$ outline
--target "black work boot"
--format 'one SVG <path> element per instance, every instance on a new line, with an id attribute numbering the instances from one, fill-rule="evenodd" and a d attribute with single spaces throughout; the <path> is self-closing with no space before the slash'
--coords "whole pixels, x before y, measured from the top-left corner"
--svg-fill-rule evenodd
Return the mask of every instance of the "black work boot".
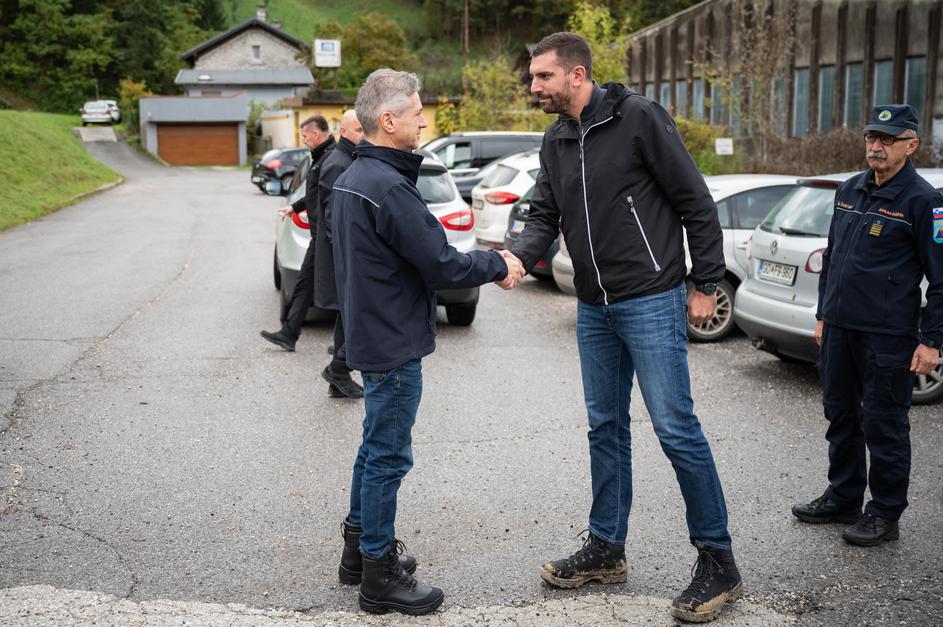
<path id="1" fill-rule="evenodd" d="M 283 329 L 273 333 L 264 330 L 260 332 L 261 336 L 268 341 L 280 347 L 289 352 L 294 352 L 297 338 L 292 336 Z"/>
<path id="2" fill-rule="evenodd" d="M 826 494 L 823 495 L 809 503 L 793 505 L 791 512 L 795 517 L 804 522 L 816 524 L 839 522 L 847 524 L 856 522 L 861 515 L 861 506 L 853 507 L 840 505 L 828 498 Z"/>
<path id="3" fill-rule="evenodd" d="M 404 548 L 401 542 L 393 540 L 389 551 L 382 557 L 376 560 L 363 557 L 363 574 L 359 597 L 359 605 L 362 610 L 376 614 L 383 614 L 390 610 L 412 615 L 422 615 L 434 612 L 444 600 L 444 592 L 440 589 L 420 583 L 413 575 L 403 570 L 400 561 L 400 554 Z"/>
<path id="4" fill-rule="evenodd" d="M 561 588 L 575 588 L 591 581 L 597 581 L 603 583 L 621 583 L 626 581 L 627 569 L 624 546 L 608 543 L 590 532 L 584 543 L 582 548 L 569 557 L 544 564 L 541 568 L 540 575 L 546 582 Z"/>
<path id="5" fill-rule="evenodd" d="M 363 528 L 359 525 L 353 525 L 344 520 L 341 527 L 344 546 L 341 562 L 339 568 L 339 580 L 341 584 L 356 585 L 361 583 L 363 567 L 361 554 L 359 550 L 359 541 Z M 414 573 L 417 565 L 416 561 L 413 557 L 406 555 L 399 555 L 401 567 L 408 573 Z"/>
<path id="6" fill-rule="evenodd" d="M 693 578 L 688 587 L 672 602 L 671 613 L 677 619 L 688 622 L 709 622 L 718 617 L 726 603 L 734 601 L 742 595 L 741 577 L 735 563 L 732 551 L 711 547 L 696 540 L 694 544 L 698 551 L 698 558 L 692 570 Z"/>
<path id="7" fill-rule="evenodd" d="M 329 383 L 329 395 L 334 397 L 333 393 L 338 392 L 344 397 L 351 398 L 363 398 L 364 394 L 363 387 L 357 383 L 351 378 L 350 373 L 337 374 L 330 366 L 326 366 L 321 374 L 322 378 Z"/>
<path id="8" fill-rule="evenodd" d="M 842 536 L 845 541 L 854 545 L 870 547 L 878 545 L 885 541 L 899 540 L 899 528 L 898 521 L 882 518 L 865 513 L 855 523 L 844 530 Z"/>

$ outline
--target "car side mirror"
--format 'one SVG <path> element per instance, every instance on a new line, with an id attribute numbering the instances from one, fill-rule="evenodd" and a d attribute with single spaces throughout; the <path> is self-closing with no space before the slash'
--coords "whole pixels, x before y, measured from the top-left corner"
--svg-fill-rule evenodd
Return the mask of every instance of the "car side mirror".
<path id="1" fill-rule="evenodd" d="M 272 196 L 283 196 L 287 194 L 287 190 L 284 190 L 280 181 L 278 180 L 270 180 L 265 183 L 265 194 Z"/>

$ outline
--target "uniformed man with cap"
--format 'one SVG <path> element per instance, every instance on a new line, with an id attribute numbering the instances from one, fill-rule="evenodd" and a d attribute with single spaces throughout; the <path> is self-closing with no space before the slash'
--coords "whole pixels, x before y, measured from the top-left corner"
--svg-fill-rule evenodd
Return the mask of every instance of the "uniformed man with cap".
<path id="1" fill-rule="evenodd" d="M 910 158 L 919 147 L 917 115 L 909 105 L 875 106 L 864 132 L 868 170 L 846 181 L 837 191 L 819 285 L 816 340 L 821 347 L 820 368 L 829 447 L 828 489 L 811 503 L 793 506 L 792 513 L 805 523 L 849 523 L 843 534 L 845 542 L 868 547 L 899 538 L 898 521 L 906 506 L 911 460 L 908 414 L 915 374 L 929 374 L 938 364 L 943 336 L 943 196 L 916 172 Z M 920 284 L 924 276 L 928 278 L 927 305 L 922 311 Z M 861 513 L 866 486 L 873 497 Z M 870 471 L 866 468 L 866 447 L 870 454 Z"/>

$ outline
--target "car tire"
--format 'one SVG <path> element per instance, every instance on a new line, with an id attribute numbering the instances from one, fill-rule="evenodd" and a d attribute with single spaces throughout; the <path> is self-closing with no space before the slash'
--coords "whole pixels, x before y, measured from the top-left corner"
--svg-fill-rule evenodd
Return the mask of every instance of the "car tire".
<path id="1" fill-rule="evenodd" d="M 277 249 L 273 255 L 273 270 L 274 286 L 276 290 L 280 290 L 281 288 L 282 279 L 280 269 L 278 264 Z"/>
<path id="2" fill-rule="evenodd" d="M 917 375 L 913 391 L 912 400 L 912 404 L 922 405 L 935 403 L 943 398 L 943 361 L 937 365 L 937 367 L 928 375 Z"/>
<path id="3" fill-rule="evenodd" d="M 735 328 L 733 312 L 734 299 L 736 290 L 730 282 L 725 279 L 717 283 L 717 310 L 714 317 L 709 321 L 700 325 L 687 324 L 688 337 L 693 341 L 705 343 L 718 341 L 728 336 Z"/>
<path id="4" fill-rule="evenodd" d="M 467 303 L 465 304 L 446 305 L 446 311 L 447 319 L 451 325 L 458 326 L 470 326 L 476 317 L 477 303 Z"/>

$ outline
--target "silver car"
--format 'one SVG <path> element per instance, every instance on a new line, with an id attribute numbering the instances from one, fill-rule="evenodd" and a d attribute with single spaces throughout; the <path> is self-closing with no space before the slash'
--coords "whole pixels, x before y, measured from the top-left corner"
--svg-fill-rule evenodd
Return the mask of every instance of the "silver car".
<path id="1" fill-rule="evenodd" d="M 736 322 L 749 336 L 756 347 L 785 359 L 813 362 L 818 361 L 819 349 L 814 340 L 819 278 L 834 206 L 835 191 L 839 185 L 857 173 L 845 173 L 800 180 L 800 186 L 786 198 L 754 231 L 747 251 L 748 275 L 737 291 L 734 312 Z M 914 403 L 931 403 L 943 397 L 943 362 L 930 375 L 917 377 L 913 398 Z M 917 170 L 936 188 L 943 188 L 943 170 Z M 925 280 L 922 286 L 925 295 L 927 285 Z"/>
<path id="2" fill-rule="evenodd" d="M 82 125 L 85 126 L 91 123 L 102 123 L 111 124 L 116 121 L 113 115 L 113 109 L 109 103 L 114 101 L 97 100 L 97 101 L 87 101 L 80 110 Z M 117 104 L 114 108 L 117 109 Z"/>
<path id="3" fill-rule="evenodd" d="M 470 208 L 461 198 L 453 180 L 445 166 L 435 159 L 426 156 L 421 165 L 417 186 L 430 211 L 441 223 L 450 244 L 461 252 L 469 252 L 476 249 L 475 240 L 474 219 Z M 281 320 L 286 317 L 292 294 L 310 239 L 307 212 L 292 213 L 290 217 L 276 222 L 276 240 L 273 265 L 275 287 L 281 292 Z M 475 318 L 479 296 L 479 287 L 439 291 L 437 295 L 438 304 L 445 307 L 448 321 L 453 325 L 469 326 Z M 299 164 L 288 190 L 282 190 L 279 180 L 266 183 L 266 192 L 274 196 L 287 191 L 287 205 L 304 197 L 310 156 L 306 155 L 305 159 Z M 332 315 L 312 305 L 307 319 L 319 319 Z"/>

